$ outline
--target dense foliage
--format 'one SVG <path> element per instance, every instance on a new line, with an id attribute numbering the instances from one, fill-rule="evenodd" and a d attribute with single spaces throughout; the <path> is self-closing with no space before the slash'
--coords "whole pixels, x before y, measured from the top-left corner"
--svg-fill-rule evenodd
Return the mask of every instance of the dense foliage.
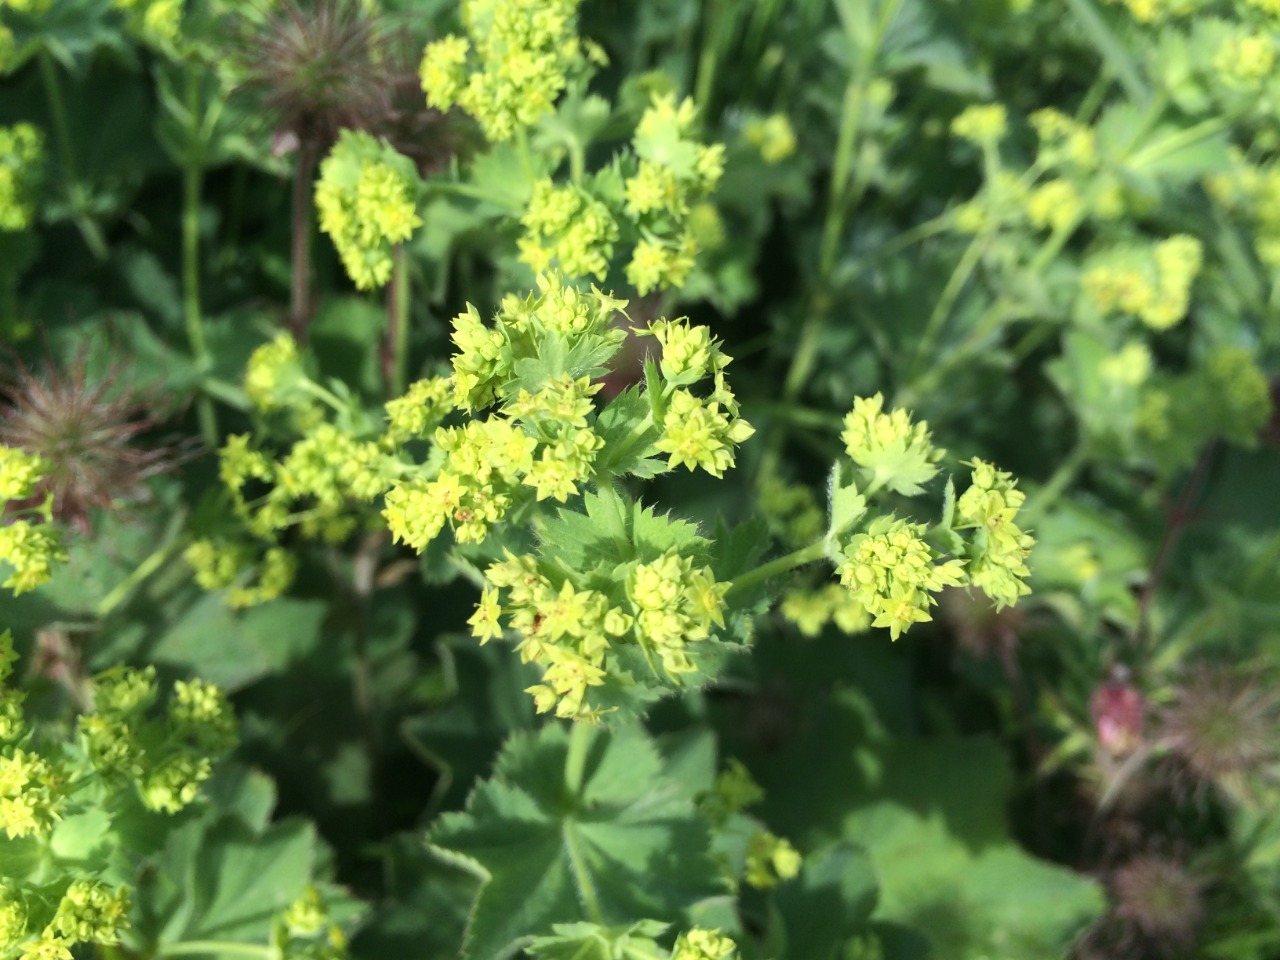
<path id="1" fill-rule="evenodd" d="M 72 956 L 649 960 L 1273 956 L 1280 947 L 1280 430 L 1272 408 L 1280 338 L 1280 10 L 1276 0 L 461 0 L 0 0 L 0 715 L 0 960 L 71 960 Z"/>

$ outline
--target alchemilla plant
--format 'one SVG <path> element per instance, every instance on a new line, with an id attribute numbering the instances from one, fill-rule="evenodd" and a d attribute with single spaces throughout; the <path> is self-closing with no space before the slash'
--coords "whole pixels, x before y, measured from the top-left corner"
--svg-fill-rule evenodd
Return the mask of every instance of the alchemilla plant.
<path id="1" fill-rule="evenodd" d="M 0 960 L 115 958 L 693 960 L 1263 957 L 1280 934 L 1274 675 L 1277 655 L 1276 356 L 1280 9 L 1265 1 L 986 0 L 963 14 L 940 0 L 664 0 L 663 4 L 559 0 L 0 0 L 0 614 Z"/>

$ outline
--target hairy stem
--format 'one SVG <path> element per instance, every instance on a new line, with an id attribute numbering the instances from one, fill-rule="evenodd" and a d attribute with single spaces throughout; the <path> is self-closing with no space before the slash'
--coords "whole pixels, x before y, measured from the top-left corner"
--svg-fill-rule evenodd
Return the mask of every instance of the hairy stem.
<path id="1" fill-rule="evenodd" d="M 822 558 L 826 555 L 826 544 L 823 539 L 766 563 L 735 578 L 729 585 L 726 595 L 730 595 L 752 587 L 773 577 Z"/>
<path id="2" fill-rule="evenodd" d="M 297 153 L 294 170 L 292 208 L 290 329 L 299 344 L 306 343 L 311 315 L 310 290 L 310 248 L 312 183 L 316 159 L 315 145 L 308 141 L 301 144 Z"/>
<path id="3" fill-rule="evenodd" d="M 392 251 L 393 273 L 387 294 L 387 327 L 381 350 L 381 363 L 384 387 L 389 397 L 397 397 L 403 394 L 407 386 L 409 289 L 406 255 L 402 244 L 397 244 Z"/>

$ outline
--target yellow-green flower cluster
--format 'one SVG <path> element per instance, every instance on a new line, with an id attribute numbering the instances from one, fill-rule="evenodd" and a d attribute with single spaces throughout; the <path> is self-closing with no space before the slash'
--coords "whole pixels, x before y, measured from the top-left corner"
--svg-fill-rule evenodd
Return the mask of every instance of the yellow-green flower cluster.
<path id="1" fill-rule="evenodd" d="M 1050 179 L 1033 188 L 1027 198 L 1026 209 L 1028 220 L 1038 229 L 1064 230 L 1074 226 L 1081 217 L 1084 206 L 1079 190 L 1071 181 L 1063 179 Z"/>
<path id="2" fill-rule="evenodd" d="M 371 506 L 410 466 L 401 460 L 401 447 L 412 440 L 427 439 L 453 407 L 453 385 L 447 377 L 428 378 L 414 383 L 404 395 L 387 403 L 385 431 L 376 437 L 362 410 L 307 377 L 294 340 L 285 335 L 255 351 L 246 374 L 246 391 L 261 410 L 293 409 L 305 424 L 306 433 L 276 457 L 256 448 L 249 434 L 230 435 L 219 453 L 219 476 L 230 497 L 234 528 L 223 528 L 189 545 L 184 555 L 202 588 L 226 591 L 225 601 L 234 608 L 260 604 L 281 595 L 292 583 L 298 561 L 282 544 L 284 533 L 296 529 L 303 538 L 340 542 L 377 517 Z M 323 420 L 325 406 L 337 411 L 336 423 Z"/>
<path id="3" fill-rule="evenodd" d="M 43 138 L 39 130 L 26 122 L 7 127 L 0 127 L 0 231 L 21 231 L 30 228 L 35 216 L 35 195 L 43 158 Z"/>
<path id="4" fill-rule="evenodd" d="M 758 148 L 763 160 L 770 165 L 779 163 L 795 153 L 797 142 L 795 133 L 787 115 L 782 113 L 776 113 L 764 118 L 755 118 L 747 122 L 743 128 L 744 139 Z"/>
<path id="5" fill-rule="evenodd" d="M 729 758 L 725 769 L 716 779 L 713 791 L 700 805 L 711 817 L 714 822 L 721 824 L 729 817 L 761 802 L 765 795 L 763 789 L 757 784 L 744 764 L 735 758 Z"/>
<path id="6" fill-rule="evenodd" d="M 788 841 L 766 830 L 757 830 L 748 841 L 744 880 L 752 887 L 762 890 L 770 889 L 782 882 L 794 878 L 799 872 L 802 861 L 801 856 Z"/>
<path id="7" fill-rule="evenodd" d="M 1202 248 L 1199 241 L 1187 235 L 1176 235 L 1157 244 L 1153 250 L 1124 249 L 1111 251 L 1099 259 L 1104 260 L 1086 269 L 1081 280 L 1084 290 L 1098 310 L 1105 315 L 1119 313 L 1137 316 L 1144 324 L 1156 330 L 1165 330 L 1179 323 L 1186 314 L 1189 306 L 1191 287 L 1202 264 Z"/>
<path id="8" fill-rule="evenodd" d="M 674 946 L 670 960 L 731 960 L 738 955 L 735 942 L 730 938 L 721 936 L 718 929 L 710 930 L 695 928 L 679 936 Z"/>
<path id="9" fill-rule="evenodd" d="M 177 685 L 165 717 L 152 719 L 147 715 L 158 698 L 154 668 L 138 671 L 117 667 L 94 679 L 92 711 L 81 716 L 71 742 L 45 739 L 21 717 L 21 694 L 4 687 L 15 658 L 9 632 L 0 635 L 0 701 L 6 722 L 0 722 L 0 830 L 10 840 L 25 840 L 27 855 L 42 866 L 24 880 L 9 876 L 0 882 L 0 957 L 33 960 L 70 960 L 77 944 L 117 945 L 128 925 L 129 891 L 88 870 L 88 864 L 59 849 L 54 827 L 59 820 L 74 821 L 92 810 L 95 824 L 105 815 L 109 824 L 119 803 L 108 799 L 113 788 L 135 789 L 145 805 L 153 810 L 174 813 L 193 800 L 201 782 L 209 777 L 211 757 L 234 746 L 235 726 L 222 691 L 198 681 Z"/>
<path id="10" fill-rule="evenodd" d="M 479 121 L 488 141 L 505 142 L 550 112 L 567 83 L 566 74 L 584 65 L 583 46 L 577 35 L 578 0 L 464 0 L 462 15 L 469 39 L 449 35 L 428 45 L 421 60 L 420 79 L 429 104 L 444 111 L 456 104 Z"/>
<path id="11" fill-rule="evenodd" d="M 53 565 L 67 562 L 67 553 L 62 544 L 60 531 L 48 523 L 36 523 L 20 518 L 0 527 L 0 560 L 12 567 L 12 573 L 0 586 L 10 589 L 16 594 L 21 594 L 47 582 L 51 578 Z"/>
<path id="12" fill-rule="evenodd" d="M 694 560 L 671 549 L 653 562 L 636 566 L 627 577 L 626 590 L 634 618 L 632 635 L 647 653 L 656 653 L 666 673 L 673 678 L 695 669 L 685 643 L 708 639 L 713 626 L 724 626 L 724 596 L 728 586 L 716 581 L 710 568 L 696 565 Z"/>
<path id="13" fill-rule="evenodd" d="M 998 610 L 1016 603 L 1020 597 L 1030 592 L 1024 578 L 1030 574 L 1025 562 L 1034 544 L 1034 538 L 1020 529 L 1013 521 L 1026 495 L 1016 489 L 1012 475 L 976 458 L 972 463 L 972 484 L 956 502 L 954 529 L 972 529 L 974 533 L 966 553 L 969 583 L 979 588 L 995 602 Z"/>
<path id="14" fill-rule="evenodd" d="M 50 928 L 55 935 L 66 940 L 68 945 L 77 942 L 85 942 L 110 945 L 119 943 L 121 931 L 128 927 L 129 891 L 124 887 L 113 888 L 96 880 L 78 879 L 73 881 L 61 898 Z"/>
<path id="15" fill-rule="evenodd" d="M 1205 363 L 1205 376 L 1210 386 L 1209 394 L 1219 406 L 1219 413 L 1224 419 L 1222 434 L 1237 443 L 1251 446 L 1272 415 L 1271 387 L 1266 375 L 1258 365 L 1255 352 L 1245 347 L 1221 346 L 1211 352 Z"/>
<path id="16" fill-rule="evenodd" d="M 1153 378 L 1154 382 L 1144 388 L 1136 418 L 1138 432 L 1158 466 L 1167 471 L 1177 470 L 1191 463 L 1202 446 L 1214 437 L 1221 436 L 1235 443 L 1251 447 L 1273 414 L 1270 387 L 1266 374 L 1258 367 L 1254 349 L 1223 345 L 1212 350 L 1197 367 L 1180 376 Z"/>
<path id="17" fill-rule="evenodd" d="M 10 839 L 46 834 L 60 817 L 65 798 L 61 772 L 40 756 L 16 746 L 7 745 L 0 749 L 0 827 Z"/>
<path id="18" fill-rule="evenodd" d="M 1107 0 L 1113 4 L 1119 3 L 1126 7 L 1133 18 L 1143 23 L 1154 23 L 1165 20 L 1185 17 L 1193 13 L 1203 6 L 1206 0 Z"/>
<path id="19" fill-rule="evenodd" d="M 982 145 L 991 145 L 1002 139 L 1007 130 L 1007 109 L 1001 104 L 975 104 L 967 107 L 952 120 L 951 131 L 954 136 Z"/>
<path id="20" fill-rule="evenodd" d="M 128 28 L 145 42 L 162 46 L 172 45 L 180 37 L 184 0 L 112 0 L 113 6 L 126 13 Z"/>
<path id="21" fill-rule="evenodd" d="M 244 377 L 244 388 L 250 400 L 258 410 L 264 411 L 306 405 L 312 401 L 306 389 L 307 378 L 296 342 L 288 333 L 280 333 L 271 341 L 256 348 L 248 360 Z"/>
<path id="22" fill-rule="evenodd" d="M 277 917 L 274 924 L 276 928 L 275 943 L 282 947 L 283 957 L 293 960 L 340 960 L 347 956 L 346 939 L 341 927 L 333 920 L 318 890 L 312 885 L 308 885 L 304 892 Z"/>
<path id="23" fill-rule="evenodd" d="M 845 560 L 837 569 L 842 584 L 850 589 L 873 619 L 872 626 L 889 628 L 894 640 L 914 623 L 932 620 L 929 608 L 937 603 L 932 595 L 944 587 L 963 583 L 964 567 L 960 560 L 938 562 L 940 555 L 922 539 L 924 526 L 885 516 L 874 520 L 865 533 L 855 535 L 843 549 Z"/>
<path id="24" fill-rule="evenodd" d="M 48 470 L 48 464 L 39 457 L 15 448 L 0 445 L 0 562 L 8 565 L 12 572 L 0 586 L 21 594 L 47 582 L 51 578 L 53 565 L 67 562 L 67 553 L 62 544 L 61 532 L 50 522 L 52 505 L 48 497 L 42 506 L 10 513 L 6 501 L 25 500 L 35 495 L 37 486 Z M 37 521 L 26 519 L 24 514 L 39 516 Z"/>
<path id="25" fill-rule="evenodd" d="M 392 250 L 395 245 L 408 240 L 422 221 L 416 210 L 418 176 L 412 161 L 366 133 L 344 130 L 329 155 L 321 164 L 315 199 L 321 229 L 330 235 L 348 274 L 359 289 L 366 290 L 385 285 L 390 280 L 393 267 Z"/>
<path id="26" fill-rule="evenodd" d="M 552 498 L 565 503 L 591 475 L 594 459 L 604 443 L 588 423 L 595 410 L 592 396 L 601 388 L 587 377 L 555 376 L 534 394 L 522 388 L 508 400 L 502 412 L 455 427 L 438 427 L 434 436 L 435 445 L 444 455 L 444 463 L 430 480 L 419 475 L 396 482 L 388 493 L 383 513 L 395 538 L 421 552 L 449 523 L 457 540 L 463 543 L 482 542 L 522 494 L 522 488 L 531 488 L 536 500 Z"/>
<path id="27" fill-rule="evenodd" d="M 1277 47 L 1275 34 L 1268 32 L 1238 28 L 1231 31 L 1221 42 L 1214 60 L 1214 66 L 1218 75 L 1234 86 L 1246 89 L 1257 89 L 1272 76 L 1276 62 Z"/>
<path id="28" fill-rule="evenodd" d="M 0 500 L 21 500 L 32 496 L 36 486 L 50 468 L 47 462 L 37 455 L 27 453 L 20 449 L 0 445 Z"/>
<path id="29" fill-rule="evenodd" d="M 6 686 L 16 657 L 10 631 L 6 630 L 0 634 L 0 827 L 10 839 L 46 834 L 61 815 L 66 799 L 66 776 L 55 756 L 52 761 L 18 745 L 30 741 L 30 729 L 23 715 L 23 694 Z"/>
<path id="30" fill-rule="evenodd" d="M 657 288 L 680 288 L 694 265 L 699 245 L 690 221 L 692 205 L 713 191 L 725 168 L 723 144 L 703 145 L 692 136 L 697 112 L 691 99 L 678 102 L 673 94 L 656 96 L 642 116 L 632 140 L 638 163 L 635 171 L 624 182 L 625 210 L 635 223 L 641 235 L 626 270 L 627 278 L 642 295 Z"/>
<path id="31" fill-rule="evenodd" d="M 382 440 L 385 447 L 395 448 L 413 439 L 426 439 L 454 408 L 452 385 L 448 377 L 432 377 L 419 380 L 411 384 L 404 395 L 389 401 L 385 405 L 388 422 Z"/>
<path id="32" fill-rule="evenodd" d="M 353 434 L 325 421 L 310 429 L 307 435 L 295 442 L 278 464 L 249 446 L 249 435 L 232 435 L 220 452 L 220 477 L 232 495 L 236 513 L 254 535 L 270 541 L 288 526 L 299 525 L 305 537 L 337 542 L 349 536 L 359 521 L 348 508 L 351 501 L 371 502 L 388 488 L 394 468 L 377 441 L 359 441 Z M 265 495 L 251 502 L 244 497 L 245 486 L 252 480 L 274 485 Z"/>
<path id="33" fill-rule="evenodd" d="M 517 648 L 524 662 L 534 662 L 545 668 L 541 683 L 528 689 L 540 713 L 554 710 L 559 717 L 588 718 L 597 713 L 588 699 L 589 689 L 605 684 L 610 650 L 616 644 L 637 644 L 656 674 L 660 667 L 672 681 L 696 669 L 686 645 L 709 638 L 713 627 L 724 625 L 724 595 L 728 584 L 717 583 L 711 570 L 673 548 L 648 563 L 634 562 L 615 572 L 615 582 L 595 589 L 576 583 L 561 572 L 543 571 L 534 555 L 512 556 L 487 568 L 485 590 L 470 622 L 473 633 L 482 643 L 510 629 L 521 635 Z"/>
<path id="34" fill-rule="evenodd" d="M 614 353 L 625 337 L 625 332 L 610 325 L 610 321 L 627 304 L 593 288 L 585 294 L 556 274 L 539 274 L 536 291 L 523 298 L 512 295 L 505 297 L 491 327 L 486 326 L 473 306 L 454 318 L 452 339 L 457 351 L 452 360 L 455 404 L 464 411 L 472 411 L 508 397 L 502 386 L 510 382 L 520 361 L 539 357 L 548 338 L 559 339 L 578 352 L 602 355 L 601 363 Z"/>
<path id="35" fill-rule="evenodd" d="M 654 445 L 658 451 L 669 455 L 669 464 L 673 469 L 682 465 L 691 470 L 701 467 L 713 476 L 722 477 L 724 471 L 735 464 L 735 447 L 754 434 L 755 430 L 747 421 L 737 417 L 737 403 L 722 408 L 722 403 L 714 398 L 704 400 L 681 388 L 672 395 L 662 422 L 662 435 Z"/>
<path id="36" fill-rule="evenodd" d="M 1098 163 L 1098 155 L 1094 130 L 1054 108 L 1044 108 L 1031 114 L 1029 120 L 1039 139 L 1037 164 L 1047 169 L 1065 167 L 1085 172 L 1095 169 Z"/>
<path id="37" fill-rule="evenodd" d="M 396 482 L 387 493 L 383 513 L 394 538 L 421 553 L 448 523 L 453 525 L 455 538 L 461 543 L 484 541 L 493 525 L 502 520 L 513 501 L 515 491 L 532 470 L 537 440 L 509 418 L 495 416 L 481 420 L 472 420 L 462 427 L 441 427 L 436 431 L 435 443 L 446 455 L 447 464 L 431 479 L 413 478 Z"/>
<path id="38" fill-rule="evenodd" d="M 675 321 L 661 320 L 651 323 L 647 331 L 657 339 L 662 349 L 659 368 L 670 392 L 666 398 L 661 421 L 662 433 L 655 446 L 658 451 L 667 454 L 672 468 L 684 465 L 690 470 L 701 468 L 718 477 L 735 464 L 735 447 L 754 434 L 754 427 L 738 416 L 739 407 L 723 373 L 732 359 L 720 349 L 721 342 L 712 338 L 705 326 L 690 326 L 685 319 Z M 685 388 L 699 383 L 710 376 L 713 388 L 708 398 L 700 398 Z"/>
<path id="39" fill-rule="evenodd" d="M 114 888 L 95 879 L 78 878 L 71 882 L 54 906 L 52 891 L 47 887 L 22 890 L 15 886 L 0 885 L 0 955 L 13 957 L 15 949 L 20 960 L 71 960 L 73 946 L 79 943 L 110 945 L 119 943 L 121 932 L 128 927 L 129 891 L 123 887 Z M 53 909 L 53 916 L 41 931 L 35 920 L 42 908 Z"/>
<path id="40" fill-rule="evenodd" d="M 806 637 L 816 637 L 832 621 L 846 635 L 855 635 L 866 631 L 872 626 L 871 617 L 867 610 L 854 594 L 839 584 L 832 583 L 816 590 L 792 590 L 785 595 L 780 606 L 780 613 Z"/>
<path id="41" fill-rule="evenodd" d="M 236 740 L 235 719 L 221 689 L 199 681 L 176 684 L 163 717 L 148 715 L 158 696 L 154 668 L 139 670 L 116 667 L 95 678 L 94 712 L 81 717 L 78 728 L 91 763 L 103 775 L 134 784 L 144 805 L 157 812 L 176 813 L 196 799 L 201 784 L 211 775 L 213 759 L 234 747 Z"/>
<path id="42" fill-rule="evenodd" d="M 618 226 L 607 206 L 584 189 L 576 186 L 557 187 L 550 179 L 543 179 L 534 184 L 532 195 L 522 219 L 527 234 L 518 241 L 521 260 L 541 274 L 554 266 L 566 276 L 604 278 L 619 234 Z"/>
<path id="43" fill-rule="evenodd" d="M 883 396 L 878 393 L 872 397 L 856 399 L 852 411 L 846 415 L 841 436 L 848 456 L 868 474 L 867 494 L 883 487 L 906 496 L 914 496 L 938 471 L 937 463 L 945 452 L 934 446 L 926 422 L 913 423 L 906 411 L 897 408 L 887 413 L 883 411 Z"/>
<path id="44" fill-rule="evenodd" d="M 197 583 L 206 590 L 227 590 L 225 603 L 234 608 L 255 606 L 280 596 L 293 583 L 297 560 L 282 547 L 269 547 L 259 556 L 254 548 L 244 543 L 231 543 L 207 538 L 194 541 L 184 552 L 184 559 L 192 568 Z"/>

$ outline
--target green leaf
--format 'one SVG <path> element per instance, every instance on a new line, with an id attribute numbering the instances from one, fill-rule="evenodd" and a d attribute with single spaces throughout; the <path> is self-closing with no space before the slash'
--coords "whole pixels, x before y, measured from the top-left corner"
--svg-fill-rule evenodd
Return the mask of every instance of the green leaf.
<path id="1" fill-rule="evenodd" d="M 546 960 L 667 960 L 670 952 L 656 945 L 653 938 L 662 934 L 668 925 L 652 921 L 641 921 L 626 927 L 608 928 L 592 923 L 555 924 L 553 936 L 539 937 L 526 948 L 526 952 Z"/>
<path id="2" fill-rule="evenodd" d="M 543 523 L 538 530 L 543 546 L 542 557 L 553 562 L 558 561 L 573 570 L 584 573 L 603 565 L 608 567 L 627 562 L 633 558 L 627 512 L 615 492 L 605 494 L 587 493 L 583 496 L 583 513 L 566 507 L 557 510 L 555 518 Z"/>
<path id="3" fill-rule="evenodd" d="M 672 548 L 678 549 L 683 554 L 703 552 L 709 544 L 699 533 L 696 524 L 689 521 L 671 518 L 669 513 L 657 515 L 652 507 L 643 506 L 638 502 L 634 505 L 633 522 L 633 537 L 638 558 L 643 562 L 650 562 Z"/>
<path id="4" fill-rule="evenodd" d="M 929 939 L 938 955 L 973 960 L 1001 952 L 1030 960 L 1058 958 L 1073 936 L 1104 909 L 1105 899 L 1097 884 L 1067 869 L 1039 861 L 1022 851 L 1008 836 L 1002 813 L 1011 775 L 1005 755 L 989 741 L 894 740 L 882 754 L 884 778 L 844 820 L 844 837 L 866 847 L 880 881 L 880 899 L 873 918 L 918 927 Z"/>
<path id="5" fill-rule="evenodd" d="M 784 924 L 786 940 L 785 956 L 818 960 L 827 960 L 836 957 L 845 940 L 855 933 L 867 922 L 875 907 L 877 895 L 877 880 L 871 860 L 864 849 L 846 841 L 836 841 L 805 857 L 799 878 L 781 886 L 776 895 L 776 902 Z"/>
<path id="6" fill-rule="evenodd" d="M 605 924 L 629 924 L 640 919 L 677 920 L 695 900 L 717 893 L 707 828 L 678 786 L 666 778 L 662 759 L 645 733 L 635 726 L 612 732 L 579 724 L 570 736 L 562 726 L 550 725 L 535 735 L 516 735 L 501 753 L 493 777 L 477 786 L 463 812 L 443 815 L 429 833 L 430 846 L 451 861 L 470 866 L 484 881 L 469 923 L 464 956 L 473 960 L 497 958 L 522 939 L 549 929 L 552 924 L 585 920 Z"/>
<path id="7" fill-rule="evenodd" d="M 849 532 L 866 513 L 867 505 L 866 498 L 861 495 L 852 475 L 852 468 L 838 460 L 832 467 L 829 483 L 829 506 L 830 522 L 827 536 L 828 540 L 834 542 Z"/>
<path id="8" fill-rule="evenodd" d="M 651 412 L 649 402 L 637 385 L 624 391 L 612 400 L 599 414 L 594 425 L 594 430 L 604 441 L 604 446 L 597 456 L 594 466 L 597 472 L 617 476 L 630 474 L 646 479 L 670 470 L 665 460 L 653 458 L 654 444 L 660 435 L 660 429 L 651 421 L 642 428 Z"/>
<path id="9" fill-rule="evenodd" d="M 257 835 L 239 820 L 223 819 L 204 835 L 195 870 L 197 911 L 184 932 L 183 940 L 266 940 L 272 915 L 288 906 L 302 892 L 311 876 L 316 838 L 313 826 L 301 820 L 285 821 Z"/>
<path id="10" fill-rule="evenodd" d="M 150 859 L 154 867 L 142 873 L 136 886 L 134 919 L 125 942 L 130 949 L 153 956 L 179 944 L 197 941 L 268 944 L 275 917 L 317 880 L 316 867 L 323 855 L 313 825 L 301 820 L 287 820 L 266 826 L 263 806 L 274 792 L 259 774 L 226 776 L 210 793 L 218 801 L 197 812 L 184 812 L 180 825 L 170 831 L 165 846 Z M 353 900 L 336 888 L 325 888 L 325 901 L 334 918 L 351 917 Z M 210 948 L 205 956 L 230 958 L 235 955 Z"/>
<path id="11" fill-rule="evenodd" d="M 494 144 L 487 153 L 475 159 L 470 169 L 470 179 L 477 192 L 504 214 L 515 214 L 522 212 L 526 206 L 536 180 L 547 174 L 547 158 L 534 153 L 524 158 L 512 143 Z"/>
<path id="12" fill-rule="evenodd" d="M 514 378 L 502 386 L 502 397 L 515 396 L 522 388 L 534 394 L 552 379 L 567 374 L 575 380 L 582 377 L 597 378 L 608 372 L 606 365 L 620 347 L 618 339 L 596 335 L 568 338 L 552 331 L 543 335 L 537 344 L 535 355 L 517 360 L 514 365 Z"/>

